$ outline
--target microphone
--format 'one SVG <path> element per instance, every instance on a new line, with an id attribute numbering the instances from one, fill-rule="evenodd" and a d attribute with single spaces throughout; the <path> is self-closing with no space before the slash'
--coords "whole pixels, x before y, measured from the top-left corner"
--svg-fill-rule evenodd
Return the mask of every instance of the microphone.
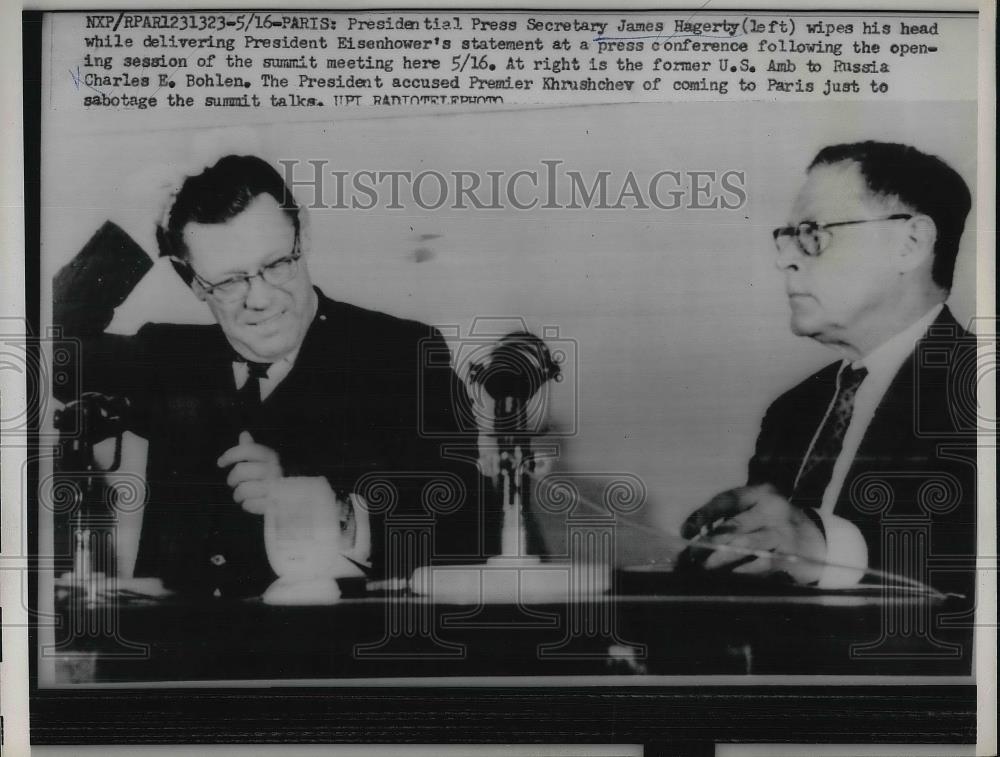
<path id="1" fill-rule="evenodd" d="M 498 341 L 486 362 L 470 365 L 469 376 L 471 382 L 480 385 L 494 400 L 493 432 L 496 437 L 499 475 L 497 480 L 498 494 L 502 503 L 501 556 L 529 559 L 527 526 L 526 522 L 531 494 L 530 477 L 535 468 L 534 454 L 531 448 L 531 431 L 528 427 L 528 403 L 548 380 L 559 380 L 562 372 L 543 340 L 526 330 L 508 333 Z"/>
<path id="2" fill-rule="evenodd" d="M 481 384 L 490 396 L 497 400 L 508 397 L 524 401 L 530 399 L 547 380 L 561 380 L 561 369 L 553 359 L 546 343 L 531 332 L 520 331 L 508 334 L 501 338 L 492 352 L 488 361 L 471 365 L 469 374 L 472 381 Z"/>

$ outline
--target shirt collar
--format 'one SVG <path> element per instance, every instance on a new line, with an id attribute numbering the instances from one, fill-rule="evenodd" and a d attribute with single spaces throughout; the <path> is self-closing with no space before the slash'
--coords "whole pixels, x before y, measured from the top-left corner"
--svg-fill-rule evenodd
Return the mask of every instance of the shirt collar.
<path id="1" fill-rule="evenodd" d="M 943 310 L 944 304 L 940 303 L 933 307 L 923 316 L 908 327 L 887 340 L 866 356 L 852 363 L 845 360 L 845 365 L 849 364 L 855 368 L 865 367 L 869 377 L 881 381 L 888 381 L 893 378 L 905 360 L 913 351 L 918 340 L 923 337 L 931 325 Z"/>
<path id="2" fill-rule="evenodd" d="M 276 366 L 293 366 L 301 349 L 301 345 L 294 350 L 277 361 L 265 364 L 270 366 L 268 373 Z M 233 365 L 246 367 L 248 361 L 238 354 L 233 357 L 232 361 Z"/>

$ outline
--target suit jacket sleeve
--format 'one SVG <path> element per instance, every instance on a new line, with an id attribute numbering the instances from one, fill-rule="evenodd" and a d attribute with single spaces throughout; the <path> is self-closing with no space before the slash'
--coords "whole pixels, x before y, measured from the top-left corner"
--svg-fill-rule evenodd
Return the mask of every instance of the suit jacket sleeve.
<path id="1" fill-rule="evenodd" d="M 113 223 L 107 221 L 88 241 L 77 255 L 57 272 L 53 279 L 53 324 L 75 348 L 67 352 L 72 358 L 59 374 L 66 380 L 57 380 L 52 387 L 55 398 L 64 404 L 79 399 L 85 391 L 127 397 L 133 408 L 129 419 L 135 433 L 146 436 L 143 409 L 147 402 L 148 362 L 144 357 L 144 338 L 103 334 L 113 317 L 115 308 L 123 303 L 139 281 L 152 267 L 152 260 L 126 233 Z"/>
<path id="2" fill-rule="evenodd" d="M 369 369 L 358 375 L 365 385 L 356 386 L 351 396 L 358 398 L 359 427 L 365 428 L 366 451 L 360 456 L 361 466 L 345 477 L 354 480 L 353 489 L 371 504 L 372 563 L 376 572 L 406 576 L 419 564 L 452 560 L 470 561 L 484 557 L 484 533 L 493 531 L 483 523 L 475 425 L 465 387 L 451 367 L 451 352 L 440 333 L 424 325 L 395 320 L 376 320 L 367 335 Z M 407 546 L 407 532 L 421 533 Z M 343 470 L 329 473 L 344 480 Z"/>
<path id="3" fill-rule="evenodd" d="M 767 484 L 772 484 L 785 496 L 789 496 L 794 479 L 789 484 L 787 466 L 782 464 L 782 458 L 779 452 L 780 427 L 776 419 L 777 413 L 773 404 L 764 415 L 756 442 L 754 454 L 748 463 L 747 485 L 751 486 Z"/>
<path id="4" fill-rule="evenodd" d="M 68 403 L 78 400 L 87 392 L 128 399 L 129 411 L 125 418 L 127 429 L 145 438 L 149 437 L 148 412 L 153 374 L 150 366 L 148 338 L 145 328 L 135 335 L 130 336 L 99 333 L 81 333 L 71 326 L 62 333 L 74 346 L 71 363 L 65 370 L 66 380 L 53 382 L 53 394 L 59 402 Z"/>
<path id="5" fill-rule="evenodd" d="M 424 410 L 418 456 L 430 469 L 439 468 L 448 484 L 438 490 L 438 498 L 428 496 L 425 504 L 432 512 L 435 522 L 433 561 L 472 560 L 495 554 L 499 551 L 499 522 L 496 513 L 491 512 L 484 498 L 483 479 L 478 468 L 478 428 L 475 422 L 472 405 L 465 386 L 451 366 L 449 347 L 439 332 L 434 328 L 428 343 L 428 354 L 441 355 L 441 360 L 424 359 L 421 404 Z"/>

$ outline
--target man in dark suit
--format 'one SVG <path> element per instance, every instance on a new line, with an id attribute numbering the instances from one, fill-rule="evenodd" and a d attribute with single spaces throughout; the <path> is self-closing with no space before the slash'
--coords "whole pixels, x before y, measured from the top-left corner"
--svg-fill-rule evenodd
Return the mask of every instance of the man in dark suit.
<path id="1" fill-rule="evenodd" d="M 778 268 L 784 273 L 793 333 L 817 340 L 839 352 L 842 358 L 779 397 L 765 415 L 745 486 L 723 492 L 688 518 L 682 534 L 708 547 L 727 545 L 738 549 L 689 549 L 695 565 L 744 573 L 787 574 L 800 582 L 840 588 L 856 584 L 867 572 L 880 571 L 969 592 L 970 561 L 975 555 L 976 484 L 975 339 L 956 322 L 946 305 L 960 238 L 972 202 L 965 181 L 941 160 L 904 145 L 868 142 L 825 147 L 812 161 L 787 226 L 775 230 Z M 931 576 L 928 557 L 965 562 L 964 570 Z"/>
<path id="2" fill-rule="evenodd" d="M 465 389 L 450 366 L 450 353 L 440 333 L 427 326 L 330 300 L 311 283 L 300 233 L 300 209 L 279 174 L 268 163 L 251 156 L 229 156 L 184 183 L 157 235 L 162 253 L 213 314 L 217 326 L 147 324 L 133 337 L 88 334 L 82 364 L 84 388 L 127 396 L 131 402 L 130 428 L 149 441 L 146 479 L 149 487 L 135 571 L 136 575 L 161 577 L 169 588 L 217 596 L 259 595 L 275 578 L 265 550 L 263 513 L 301 499 L 335 510 L 342 527 L 344 565 L 375 575 L 406 575 L 416 564 L 450 556 L 475 559 L 496 550 L 482 535 L 498 531 L 482 523 L 474 435 Z M 420 548 L 388 555 L 386 532 L 404 521 L 431 527 L 434 536 Z"/>

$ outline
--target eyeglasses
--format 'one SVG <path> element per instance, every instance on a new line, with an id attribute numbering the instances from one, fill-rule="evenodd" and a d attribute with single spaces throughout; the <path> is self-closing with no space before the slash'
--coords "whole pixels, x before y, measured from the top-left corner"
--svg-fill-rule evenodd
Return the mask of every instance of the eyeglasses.
<path id="1" fill-rule="evenodd" d="M 833 235 L 830 229 L 843 226 L 885 221 L 908 220 L 914 216 L 908 214 L 896 214 L 885 217 L 869 219 L 843 221 L 821 224 L 811 221 L 805 221 L 793 226 L 779 227 L 772 232 L 778 251 L 783 252 L 790 243 L 794 240 L 801 252 L 810 257 L 817 257 L 828 247 Z"/>
<path id="2" fill-rule="evenodd" d="M 176 261 L 183 264 L 206 292 L 223 302 L 230 303 L 241 301 L 249 294 L 252 280 L 258 277 L 272 286 L 280 286 L 294 279 L 298 272 L 298 262 L 302 255 L 299 245 L 299 239 L 296 238 L 292 252 L 260 268 L 256 273 L 236 275 L 219 282 L 210 282 L 196 273 L 187 261 Z"/>

